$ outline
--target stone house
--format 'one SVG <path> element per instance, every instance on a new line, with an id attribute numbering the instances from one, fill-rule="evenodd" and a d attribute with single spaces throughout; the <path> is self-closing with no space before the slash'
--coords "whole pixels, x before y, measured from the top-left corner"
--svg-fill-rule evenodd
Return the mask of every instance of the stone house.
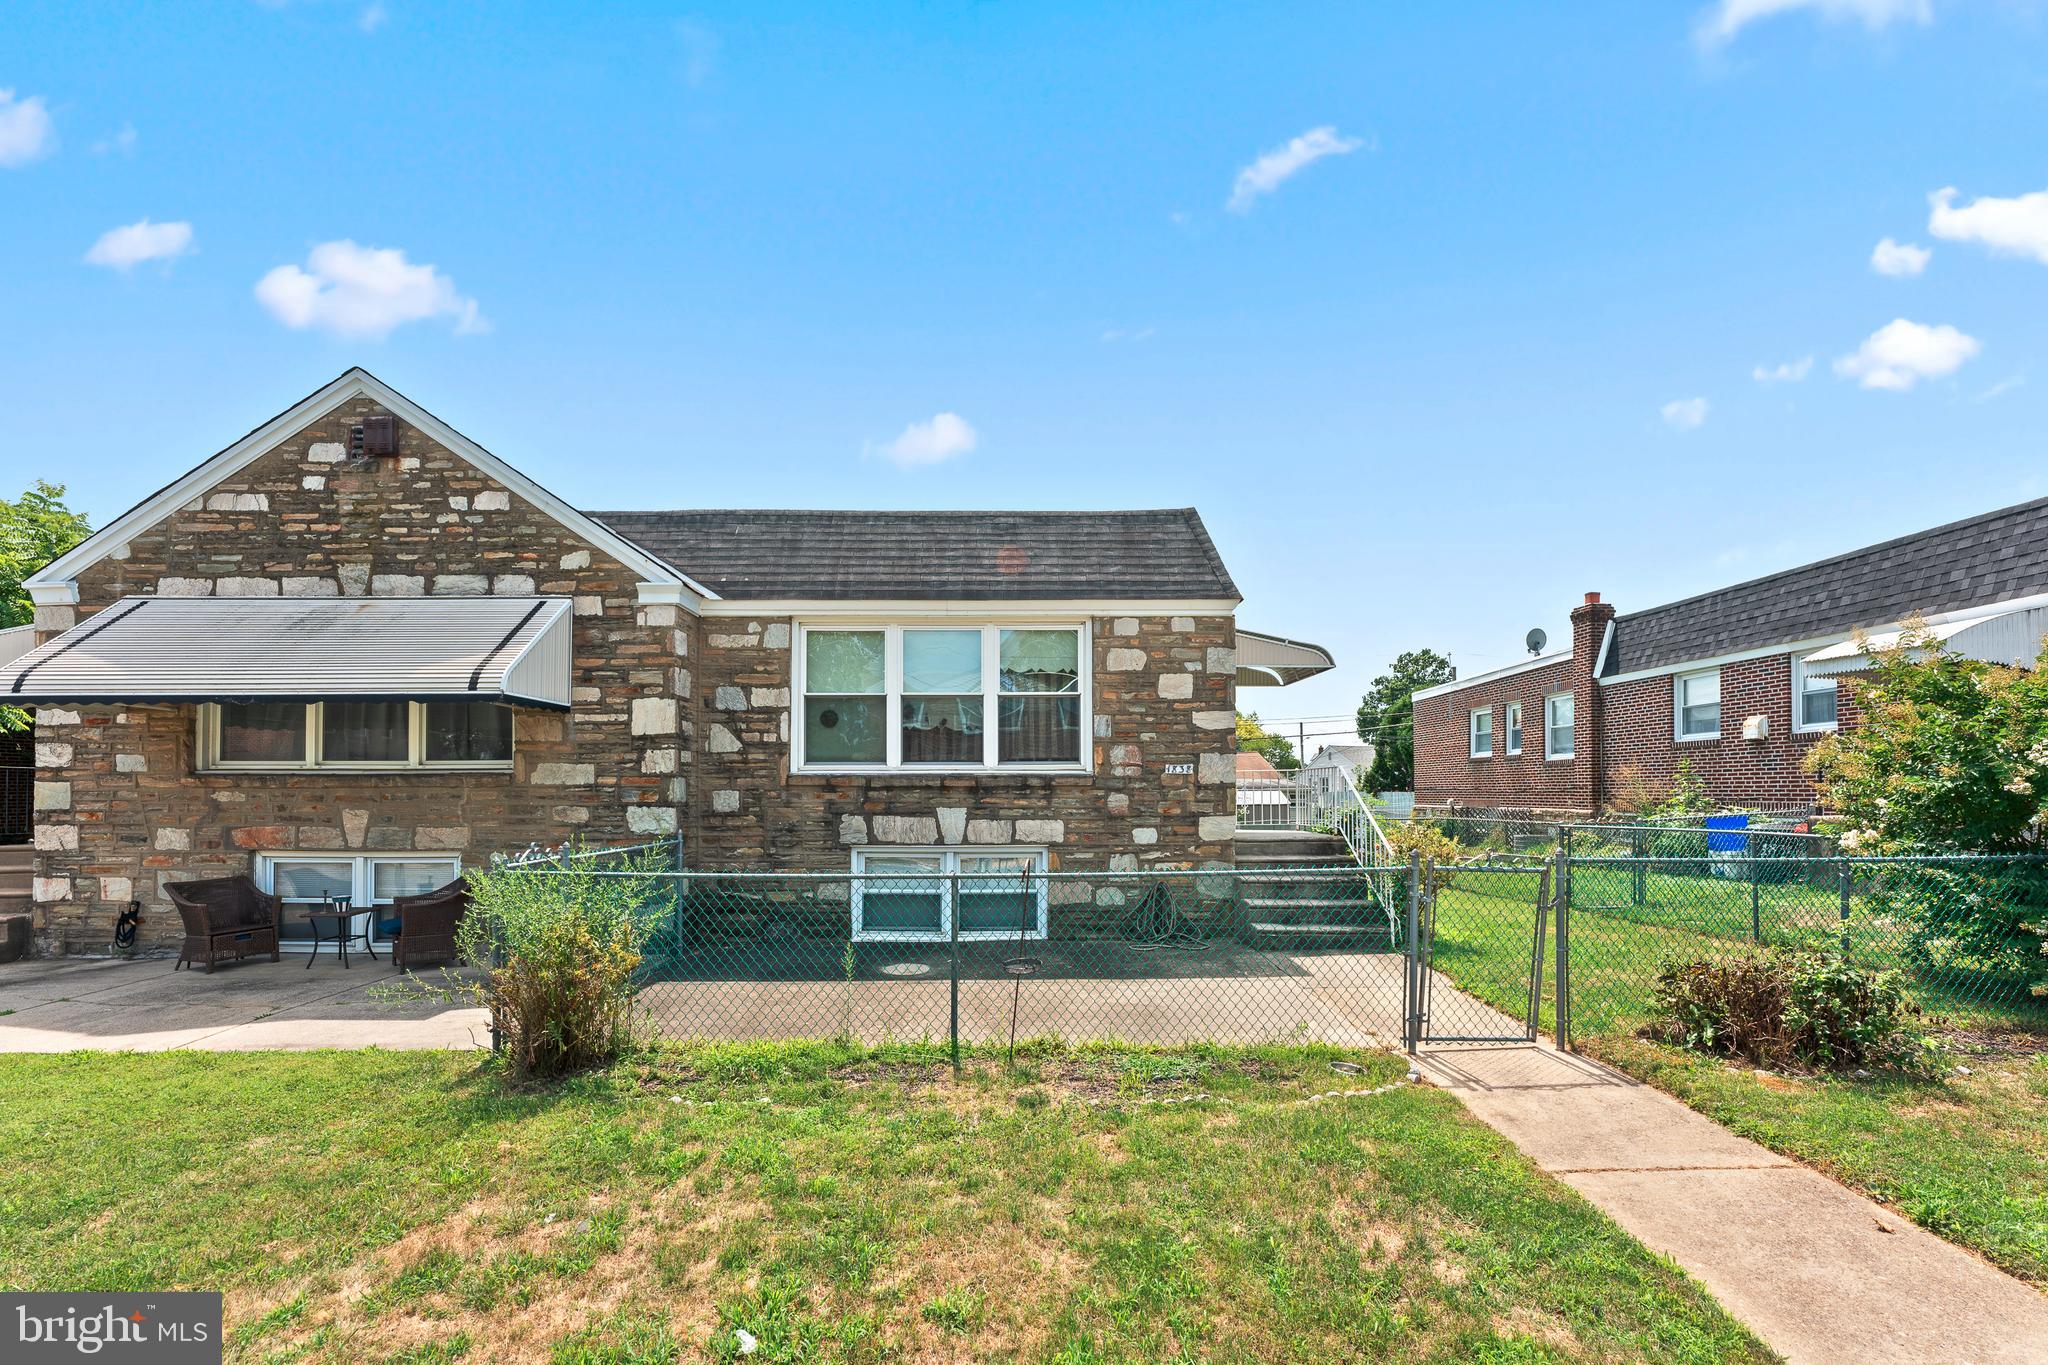
<path id="1" fill-rule="evenodd" d="M 177 938 L 164 883 L 241 872 L 298 904 L 346 894 L 364 906 L 441 884 L 494 855 L 575 838 L 608 845 L 674 841 L 691 868 L 841 872 L 1190 868 L 1230 863 L 1234 844 L 1235 688 L 1292 680 L 1331 666 L 1317 648 L 1243 632 L 1260 665 L 1239 673 L 1238 591 L 1193 509 L 1109 512 L 580 511 L 361 369 L 351 370 L 149 497 L 33 577 L 37 647 L 0 667 L 0 699 L 35 709 L 32 914 L 46 951 L 105 951 L 120 911 L 139 903 L 144 945 Z"/>
<path id="2" fill-rule="evenodd" d="M 1717 800 L 1732 807 L 1809 808 L 1817 795 L 1804 758 L 1819 737 L 1857 724 L 1854 684 L 1867 663 L 1858 636 L 1879 647 L 1897 643 L 1902 623 L 1917 615 L 1962 656 L 2031 666 L 2048 635 L 2048 498 L 1959 521 L 1657 607 L 1623 614 L 1592 592 L 1572 612 L 1569 648 L 1418 692 L 1415 697 L 1416 800 L 1590 814 L 1625 792 L 1667 790 L 1683 759 Z"/>

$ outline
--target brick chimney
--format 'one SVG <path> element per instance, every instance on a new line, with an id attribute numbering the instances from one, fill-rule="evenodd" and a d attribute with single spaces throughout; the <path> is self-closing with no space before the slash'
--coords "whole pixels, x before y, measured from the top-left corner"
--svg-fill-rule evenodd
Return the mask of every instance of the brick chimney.
<path id="1" fill-rule="evenodd" d="M 1574 699 L 1574 760 L 1572 767 L 1574 802 L 1590 812 L 1597 812 L 1605 799 L 1605 783 L 1602 758 L 1601 690 L 1593 675 L 1609 625 L 1616 615 L 1615 607 L 1602 601 L 1599 592 L 1586 592 L 1582 604 L 1571 611 L 1572 645 L 1569 673 Z"/>

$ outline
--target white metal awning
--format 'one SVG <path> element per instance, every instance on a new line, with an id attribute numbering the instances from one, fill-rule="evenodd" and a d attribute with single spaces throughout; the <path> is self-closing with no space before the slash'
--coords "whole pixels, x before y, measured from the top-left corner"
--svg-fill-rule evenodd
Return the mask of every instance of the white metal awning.
<path id="1" fill-rule="evenodd" d="M 1328 651 L 1319 646 L 1242 629 L 1236 633 L 1236 682 L 1239 687 L 1285 686 L 1330 670 L 1335 664 Z"/>
<path id="2" fill-rule="evenodd" d="M 44 645 L 0 667 L 0 704 L 257 700 L 487 700 L 560 709 L 569 707 L 572 608 L 568 599 L 531 597 L 302 599 L 136 597 L 122 599 Z"/>
<path id="3" fill-rule="evenodd" d="M 2007 665 L 2032 666 L 2042 651 L 2044 635 L 2048 635 L 2048 607 L 2035 607 L 1922 626 L 1915 634 L 1942 642 L 1945 651 L 1966 658 Z M 1860 642 L 1854 639 L 1830 645 L 1802 657 L 1806 671 L 1813 676 L 1829 676 L 1859 671 L 1870 666 L 1866 650 L 1872 653 L 1897 648 L 1907 631 L 1902 627 L 1867 633 Z"/>

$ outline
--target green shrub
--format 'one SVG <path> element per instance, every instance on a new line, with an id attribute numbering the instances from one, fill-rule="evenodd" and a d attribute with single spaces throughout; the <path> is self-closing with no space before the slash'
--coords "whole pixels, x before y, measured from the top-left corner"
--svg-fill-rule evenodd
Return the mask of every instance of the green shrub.
<path id="1" fill-rule="evenodd" d="M 500 864 L 466 874 L 473 903 L 460 928 L 459 944 L 464 960 L 485 973 L 480 991 L 501 1042 L 516 1069 L 527 1075 L 556 1075 L 613 1060 L 629 1043 L 634 976 L 649 931 L 665 911 L 656 865 L 640 856 L 613 860 L 570 859 L 531 865 Z"/>
<path id="2" fill-rule="evenodd" d="M 1757 1063 L 1835 1070 L 1871 1064 L 1906 1065 L 1925 1053 L 1927 1045 L 1911 1028 L 1919 1010 L 1905 995 L 1895 974 L 1856 966 L 1836 954 L 1763 950 L 1721 958 L 1674 960 L 1661 966 L 1655 985 L 1654 1022 L 1644 1031 L 1648 1037 L 1712 1055 L 1742 1057 Z"/>

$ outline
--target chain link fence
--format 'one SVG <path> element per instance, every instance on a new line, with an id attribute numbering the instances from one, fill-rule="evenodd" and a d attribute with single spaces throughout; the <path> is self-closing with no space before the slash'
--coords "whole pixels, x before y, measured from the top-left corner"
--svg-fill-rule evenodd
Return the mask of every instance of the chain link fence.
<path id="1" fill-rule="evenodd" d="M 2048 1029 L 2048 1001 L 2032 992 L 2043 939 L 2025 926 L 2048 922 L 2048 856 L 1847 857 L 1821 837 L 1782 828 L 1687 828 L 1661 825 L 1563 829 L 1556 855 L 1444 863 L 1133 872 L 1050 872 L 1013 864 L 996 871 L 830 874 L 675 871 L 629 873 L 651 885 L 635 1009 L 647 1031 L 674 1039 L 856 1038 L 866 1042 L 938 1040 L 983 1044 L 1038 1038 L 1154 1044 L 1312 1042 L 1354 1047 L 1558 1037 L 1632 1031 L 1650 1018 L 1663 965 L 1767 948 L 1829 951 L 1860 965 L 1894 971 L 1928 1014 L 1962 1027 Z"/>
<path id="2" fill-rule="evenodd" d="M 1578 852 L 1565 859 L 1571 964 L 1570 1027 L 1582 1032 L 1632 1028 L 1649 1017 L 1658 972 L 1667 961 L 1717 958 L 1760 947 L 1833 952 L 1855 965 L 1897 972 L 1910 995 L 1929 1013 L 1963 1025 L 2048 1027 L 2048 1003 L 2030 990 L 2043 940 L 2021 926 L 2048 918 L 2048 860 L 2033 855 L 1874 858 L 1841 856 L 1825 841 L 1764 834 L 1742 849 L 1660 850 L 1661 857 Z"/>

